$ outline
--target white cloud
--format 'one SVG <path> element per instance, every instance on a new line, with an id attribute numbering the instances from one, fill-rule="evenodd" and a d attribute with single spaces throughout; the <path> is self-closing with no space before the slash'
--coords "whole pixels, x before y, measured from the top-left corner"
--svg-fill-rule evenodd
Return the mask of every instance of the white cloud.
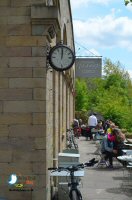
<path id="1" fill-rule="evenodd" d="M 91 45 L 95 48 L 103 47 L 104 48 L 114 48 L 112 47 L 126 48 L 131 51 L 132 51 L 132 24 L 132 19 L 130 19 L 127 17 L 115 17 L 115 16 L 112 11 L 112 14 L 108 15 L 104 16 L 106 17 L 101 17 L 91 18 L 86 21 L 76 20 L 73 21 L 74 31 L 75 36 L 75 40 L 80 41 L 86 44 Z"/>
<path id="2" fill-rule="evenodd" d="M 127 70 L 131 78 L 132 78 L 132 70 Z"/>
<path id="3" fill-rule="evenodd" d="M 72 9 L 74 9 L 84 6 L 88 5 L 87 6 L 91 4 L 94 4 L 107 5 L 111 2 L 114 2 L 116 0 L 71 0 L 71 5 Z"/>
<path id="4" fill-rule="evenodd" d="M 130 11 L 132 12 L 132 3 L 131 3 L 127 5 L 126 8 Z"/>

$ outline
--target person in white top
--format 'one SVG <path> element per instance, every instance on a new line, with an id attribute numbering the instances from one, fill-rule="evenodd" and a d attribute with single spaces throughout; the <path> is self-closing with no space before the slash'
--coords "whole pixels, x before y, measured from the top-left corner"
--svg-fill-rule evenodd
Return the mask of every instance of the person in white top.
<path id="1" fill-rule="evenodd" d="M 88 119 L 88 126 L 92 126 L 96 127 L 97 123 L 97 120 L 96 113 L 93 113 Z"/>
<path id="2" fill-rule="evenodd" d="M 91 129 L 96 127 L 98 122 L 97 121 L 96 113 L 93 113 L 90 117 L 89 115 L 88 122 L 88 126 L 90 129 L 88 138 L 89 136 L 91 140 L 93 138 L 92 134 Z"/>

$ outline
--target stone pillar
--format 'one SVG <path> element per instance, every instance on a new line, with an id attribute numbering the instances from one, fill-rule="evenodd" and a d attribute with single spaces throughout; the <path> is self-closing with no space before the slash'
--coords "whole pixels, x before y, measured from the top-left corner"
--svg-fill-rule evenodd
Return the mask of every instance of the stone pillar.
<path id="1" fill-rule="evenodd" d="M 45 168 L 43 168 L 43 173 L 45 177 L 45 191 L 44 191 L 42 186 L 36 193 L 36 197 L 34 197 L 34 200 L 39 200 L 37 196 L 37 195 L 40 196 L 40 199 L 42 200 L 42 195 L 44 199 L 50 199 L 50 178 L 49 174 L 47 170 L 48 166 L 53 166 L 53 161 L 56 156 L 56 151 L 58 144 L 59 143 L 56 143 L 58 140 L 55 135 L 57 133 L 58 125 L 56 128 L 56 123 L 57 119 L 58 111 L 56 113 L 56 110 L 58 102 L 55 101 L 54 92 L 58 92 L 56 90 L 57 86 L 58 88 L 56 79 L 52 79 L 56 77 L 54 76 L 53 75 L 53 71 L 50 67 L 49 69 L 47 64 L 45 74 L 45 96 L 46 116 L 46 120 L 45 139 L 45 147 L 46 147 L 45 151 L 46 163 Z M 44 35 L 46 37 L 47 45 L 43 49 L 39 47 L 39 48 L 34 50 L 37 56 L 38 55 L 42 55 L 46 57 L 46 54 L 44 54 L 48 49 L 46 48 L 49 48 L 50 44 L 56 37 L 56 35 L 60 27 L 59 23 L 59 19 L 58 10 L 55 6 L 48 7 L 41 5 L 33 5 L 31 8 L 32 28 L 32 35 L 39 36 L 43 37 Z M 39 192 L 41 192 L 41 197 L 39 194 Z"/>

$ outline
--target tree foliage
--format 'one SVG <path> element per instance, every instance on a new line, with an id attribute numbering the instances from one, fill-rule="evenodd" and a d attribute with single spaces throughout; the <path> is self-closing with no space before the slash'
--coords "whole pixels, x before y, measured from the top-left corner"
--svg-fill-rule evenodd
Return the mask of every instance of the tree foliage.
<path id="1" fill-rule="evenodd" d="M 102 113 L 105 119 L 109 119 L 108 118 L 112 120 L 118 125 L 122 128 L 126 128 L 130 130 L 132 126 L 132 83 L 129 75 L 128 72 L 123 69 L 120 63 L 121 62 L 113 63 L 110 59 L 106 59 L 105 61 L 104 70 L 105 75 L 102 79 L 97 78 L 93 79 L 77 79 L 76 82 L 76 111 L 91 110 L 98 111 L 96 112 Z"/>
<path id="2" fill-rule="evenodd" d="M 132 3 L 132 0 L 124 0 L 125 4 L 125 6 L 126 6 L 131 3 Z"/>
<path id="3" fill-rule="evenodd" d="M 78 110 L 80 110 L 78 111 L 84 110 L 84 111 L 88 109 L 88 98 L 87 100 L 88 93 L 87 86 L 85 80 L 77 79 L 76 80 L 76 89 L 77 93 L 75 101 L 75 105 L 77 109 Z"/>

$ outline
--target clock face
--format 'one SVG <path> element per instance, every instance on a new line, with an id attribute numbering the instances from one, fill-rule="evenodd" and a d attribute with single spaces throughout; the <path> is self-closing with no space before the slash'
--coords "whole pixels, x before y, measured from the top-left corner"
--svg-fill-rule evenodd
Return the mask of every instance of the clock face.
<path id="1" fill-rule="evenodd" d="M 68 47 L 64 45 L 59 45 L 54 47 L 53 47 L 50 52 L 49 55 L 49 62 L 52 67 L 59 71 L 61 71 L 69 69 L 71 67 L 72 67 L 73 64 L 75 60 L 75 57 L 71 49 Z"/>

